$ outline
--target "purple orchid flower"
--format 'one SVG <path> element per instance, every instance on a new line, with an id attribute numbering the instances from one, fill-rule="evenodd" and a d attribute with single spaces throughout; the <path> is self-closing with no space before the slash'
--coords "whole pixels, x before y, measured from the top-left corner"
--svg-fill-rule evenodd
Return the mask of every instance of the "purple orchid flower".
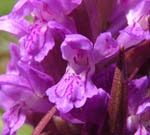
<path id="1" fill-rule="evenodd" d="M 86 124 L 99 126 L 96 132 L 102 132 L 104 122 L 107 117 L 108 101 L 111 96 L 109 95 L 111 90 L 116 62 L 115 58 L 117 58 L 120 46 L 124 46 L 125 50 L 137 45 L 144 40 L 149 39 L 149 0 L 132 0 L 109 1 L 95 0 L 24 0 L 20 0 L 15 5 L 10 14 L 0 18 L 0 30 L 8 32 L 14 35 L 18 41 L 18 45 L 11 43 L 10 46 L 11 59 L 7 68 L 6 74 L 0 76 L 0 108 L 5 110 L 3 117 L 4 124 L 3 135 L 15 135 L 17 131 L 24 123 L 29 121 L 28 116 L 29 112 L 36 113 L 40 113 L 45 114 L 55 104 L 59 116 L 71 123 Z M 139 79 L 135 79 L 129 82 L 129 87 L 128 104 L 127 133 L 138 135 L 144 135 L 149 133 L 149 118 L 149 97 L 145 96 L 148 89 L 149 81 L 147 76 Z M 31 20 L 26 19 L 29 16 Z M 3 102 L 4 99 L 8 101 Z"/>
<path id="2" fill-rule="evenodd" d="M 107 58 L 111 57 L 111 53 L 109 57 L 107 52 L 109 47 L 110 51 L 111 49 L 111 45 L 113 46 L 112 49 L 112 54 L 114 53 L 113 48 L 115 48 L 116 46 L 115 52 L 117 49 L 117 42 L 113 41 L 113 40 L 110 34 L 106 33 L 106 35 L 100 36 L 98 40 L 96 41 L 96 45 L 94 46 L 90 40 L 89 40 L 85 37 L 78 34 L 67 35 L 64 41 L 61 45 L 62 56 L 63 58 L 64 59 L 68 61 L 68 65 L 66 69 L 66 71 L 62 78 L 58 83 L 47 90 L 47 94 L 49 98 L 50 102 L 55 103 L 57 108 L 60 112 L 62 117 L 71 122 L 76 123 L 81 123 L 90 122 L 96 124 L 102 124 L 106 115 L 106 111 L 108 99 L 108 94 L 101 87 L 103 86 L 96 87 L 92 80 L 94 75 L 95 74 L 96 74 L 101 71 L 99 71 L 95 72 L 95 64 L 104 59 Z M 93 114 L 88 113 L 91 109 L 97 110 L 99 113 L 95 113 L 93 117 Z M 101 46 L 104 45 L 102 48 L 103 48 L 103 54 L 102 52 L 98 46 Z M 80 108 L 82 108 L 82 111 L 83 115 L 80 115 Z M 90 104 L 94 102 L 95 102 L 95 107 Z M 94 122 L 94 117 L 98 120 Z M 94 58 L 99 55 L 98 59 Z M 100 113 L 103 117 L 99 117 Z M 100 78 L 99 82 L 102 81 Z"/>

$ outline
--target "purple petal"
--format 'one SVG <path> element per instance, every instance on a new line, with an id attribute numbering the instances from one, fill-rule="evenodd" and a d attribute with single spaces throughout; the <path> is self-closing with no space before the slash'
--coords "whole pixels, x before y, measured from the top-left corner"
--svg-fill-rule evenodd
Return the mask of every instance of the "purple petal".
<path id="1" fill-rule="evenodd" d="M 58 109 L 61 112 L 65 113 L 70 111 L 73 107 L 78 108 L 82 107 L 85 103 L 87 98 L 91 98 L 92 97 L 98 93 L 98 91 L 96 87 L 92 82 L 91 79 L 90 81 L 91 75 L 89 74 L 89 70 L 83 72 L 79 74 L 76 74 L 76 73 L 72 68 L 68 66 L 65 74 L 59 82 L 54 86 L 48 89 L 47 92 L 46 92 L 49 98 L 50 102 L 55 103 Z"/>
<path id="2" fill-rule="evenodd" d="M 133 135 L 149 135 L 150 133 L 150 132 L 148 132 L 145 128 L 145 127 L 140 125 L 140 127 L 139 125 L 137 132 Z"/>
<path id="3" fill-rule="evenodd" d="M 4 123 L 4 127 L 2 133 L 2 135 L 15 135 L 16 131 L 23 125 L 26 119 L 26 117 L 21 109 L 22 105 L 16 105 L 14 106 L 8 110 L 8 111 L 4 113 L 3 117 Z"/>
<path id="4" fill-rule="evenodd" d="M 142 102 L 141 99 L 139 102 L 138 100 L 139 99 L 139 98 L 135 92 L 137 98 L 137 101 L 133 102 L 136 104 L 137 104 L 136 102 L 138 101 L 138 103 L 139 103 L 137 108 L 136 112 L 134 112 L 135 114 L 128 117 L 127 121 L 127 125 L 129 132 L 134 133 L 136 131 L 135 135 L 139 135 L 137 134 L 141 133 L 141 135 L 145 135 L 146 133 L 150 133 L 150 98 L 148 97 L 146 97 L 147 92 L 146 94 L 144 90 L 144 95 L 143 93 L 144 96 L 140 95 L 139 93 L 139 96 L 141 96 Z M 141 91 L 141 93 L 142 95 L 143 91 Z M 142 90 L 141 88 L 140 90 Z"/>
<path id="5" fill-rule="evenodd" d="M 126 122 L 127 126 L 127 129 L 126 134 L 131 135 L 133 135 L 137 130 L 139 126 L 139 117 L 136 115 L 132 115 L 128 117 L 127 120 L 127 124 Z"/>
<path id="6" fill-rule="evenodd" d="M 100 124 L 102 126 L 106 115 L 108 100 L 108 96 L 106 92 L 102 89 L 99 89 L 97 95 L 93 96 L 92 98 L 88 98 L 85 104 L 82 108 L 75 108 L 73 109 L 69 112 L 64 114 L 62 113 L 61 115 L 62 117 L 70 122 L 75 123 L 87 123 Z"/>
<path id="7" fill-rule="evenodd" d="M 44 58 L 48 53 L 54 46 L 54 40 L 49 29 L 48 30 L 48 26 L 46 24 L 42 24 L 38 23 L 40 24 L 34 24 L 30 29 L 30 33 L 22 38 L 21 38 L 20 42 L 21 46 L 21 54 L 23 58 L 22 59 L 26 60 L 30 59 L 34 59 L 39 62 L 43 60 Z"/>
<path id="8" fill-rule="evenodd" d="M 150 11 L 150 6 L 149 8 L 150 1 L 146 0 L 145 0 L 138 2 L 135 6 L 135 7 L 130 9 L 127 15 L 128 24 L 130 25 L 134 25 L 132 24 L 139 22 L 137 23 L 141 23 L 145 28 L 148 24 L 144 26 L 142 23 L 146 24 L 144 23 L 147 23 L 144 21 L 148 21 L 146 17 L 147 16 L 149 15 Z"/>
<path id="9" fill-rule="evenodd" d="M 64 1 L 60 0 L 50 0 L 46 1 L 48 0 L 42 0 L 48 4 L 50 10 L 56 14 L 59 15 L 63 14 L 62 13 L 66 15 L 70 14 L 74 8 L 75 9 L 80 3 L 81 5 L 82 0 L 62 0 Z"/>
<path id="10" fill-rule="evenodd" d="M 0 18 L 0 30 L 2 30 L 10 33 L 16 35 L 14 36 L 20 37 L 24 35 L 28 32 L 28 28 L 29 24 L 28 25 L 27 21 L 23 20 L 19 20 L 15 19 L 12 17 L 6 16 L 4 16 Z"/>
<path id="11" fill-rule="evenodd" d="M 82 0 L 62 0 L 64 1 L 58 0 L 40 0 L 42 1 L 36 0 L 24 0 L 22 1 L 20 0 L 15 6 L 12 11 L 13 16 L 24 17 L 32 13 L 32 11 L 34 15 L 40 19 L 45 21 L 46 20 L 51 20 L 55 19 L 60 20 L 60 18 L 62 18 L 66 15 L 70 14 L 72 11 L 73 10 L 80 4 Z M 59 19 L 58 17 L 59 15 Z"/>
<path id="12" fill-rule="evenodd" d="M 114 40 L 110 32 L 105 32 L 107 33 L 102 33 L 97 37 L 96 42 L 94 46 L 95 56 L 95 58 L 98 62 L 103 60 L 106 59 L 110 58 L 111 57 L 116 54 L 119 48 L 117 41 Z"/>
<path id="13" fill-rule="evenodd" d="M 124 29 L 125 30 L 120 31 L 120 34 L 117 39 L 119 45 L 124 45 L 125 48 L 128 48 L 136 45 L 142 41 L 142 40 L 147 39 L 150 37 L 149 32 L 144 31 L 141 27 L 141 26 L 137 24 L 135 25 L 129 26 Z"/>
<path id="14" fill-rule="evenodd" d="M 53 78 L 50 76 L 31 66 L 28 65 L 20 62 L 19 64 L 21 75 L 26 79 L 30 86 L 30 89 L 32 89 L 34 93 L 35 92 L 37 95 L 39 92 L 39 96 L 41 93 L 41 97 L 43 95 L 46 89 L 53 85 L 54 81 L 53 83 Z M 39 84 L 40 81 L 40 86 Z"/>
<path id="15" fill-rule="evenodd" d="M 138 113 L 140 116 L 140 124 L 144 126 L 146 130 L 150 133 L 150 100 L 148 100 L 146 104 L 145 102 L 144 105 L 140 106 L 138 109 L 137 115 Z M 143 112 L 140 112 L 141 111 Z"/>
<path id="16" fill-rule="evenodd" d="M 148 83 L 148 78 L 146 77 L 142 77 L 142 78 L 134 80 L 129 84 L 129 95 L 128 99 L 129 109 L 129 113 L 134 114 L 135 114 L 135 113 L 137 109 L 137 108 L 145 97 L 147 93 Z"/>
<path id="17" fill-rule="evenodd" d="M 16 18 L 23 18 L 29 15 L 33 9 L 33 5 L 32 5 L 30 0 L 19 0 L 15 5 L 13 8 L 11 13 L 9 14 L 12 16 Z"/>
<path id="18" fill-rule="evenodd" d="M 21 56 L 20 55 L 20 50 L 19 46 L 18 46 L 15 44 L 11 43 L 10 46 L 10 54 L 11 58 L 7 66 L 7 74 L 11 74 L 18 75 L 19 74 L 18 65 L 18 61 L 19 61 Z"/>
<path id="19" fill-rule="evenodd" d="M 14 101 L 12 98 L 7 95 L 7 93 L 3 92 L 1 88 L 0 91 L 0 108 L 4 110 L 8 110 L 10 107 L 11 106 L 13 105 Z M 7 99 L 7 100 L 6 101 L 6 99 Z M 4 103 L 4 101 L 5 101 L 5 102 Z"/>
<path id="20" fill-rule="evenodd" d="M 141 104 L 139 104 L 139 106 L 137 110 L 137 114 L 143 113 L 145 111 L 147 110 L 145 109 L 149 108 L 147 111 L 150 111 L 150 100 L 149 98 L 145 98 Z"/>
<path id="21" fill-rule="evenodd" d="M 126 13 L 127 15 L 130 10 L 131 8 L 131 10 L 140 2 L 142 1 L 140 0 L 118 0 L 120 1 L 115 1 L 115 4 L 113 8 L 113 12 L 111 14 L 110 19 L 109 17 L 110 26 L 108 30 L 107 31 L 111 32 L 114 36 L 119 33 L 118 32 L 118 31 L 124 28 L 127 24 Z M 132 17 L 133 19 L 133 16 Z"/>
<path id="22" fill-rule="evenodd" d="M 76 32 L 76 29 L 74 23 L 70 20 L 63 20 L 63 22 L 59 22 L 61 23 L 54 21 L 50 21 L 48 22 L 48 26 L 51 30 L 53 34 L 53 35 L 57 34 L 63 37 L 65 36 L 63 35 L 74 33 Z"/>
<path id="23" fill-rule="evenodd" d="M 34 90 L 33 92 L 32 87 L 29 89 L 23 88 L 25 87 L 20 87 L 12 85 L 7 85 L 5 86 L 1 86 L 0 95 L 1 96 L 0 99 L 1 103 L 0 101 L 0 108 L 1 107 L 6 110 L 10 108 L 13 104 L 24 102 L 25 105 L 26 103 L 26 108 L 23 109 L 26 110 L 31 110 L 35 112 L 40 112 L 44 113 L 48 111 L 51 106 L 51 105 L 48 100 L 48 99 L 45 94 L 44 94 L 39 90 Z M 2 101 L 4 99 L 8 101 L 6 102 L 4 102 Z M 40 88 L 43 86 L 38 86 L 36 88 Z"/>
<path id="24" fill-rule="evenodd" d="M 9 75 L 5 74 L 7 75 L 0 75 L 0 84 L 3 85 L 13 85 L 22 87 L 27 88 L 29 88 L 29 85 L 27 81 L 25 81 L 27 80 L 23 78 L 23 77 L 15 75 L 7 74 Z"/>
<path id="25" fill-rule="evenodd" d="M 147 105 L 147 106 L 144 110 L 140 115 L 140 124 L 143 125 L 146 130 L 146 131 L 150 133 L 150 99 L 149 101 L 149 105 Z"/>

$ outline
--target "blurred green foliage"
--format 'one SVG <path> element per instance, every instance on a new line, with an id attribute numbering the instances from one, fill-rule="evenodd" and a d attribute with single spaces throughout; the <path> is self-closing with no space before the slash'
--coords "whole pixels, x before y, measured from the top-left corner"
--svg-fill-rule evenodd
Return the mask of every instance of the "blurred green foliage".
<path id="1" fill-rule="evenodd" d="M 4 73 L 6 69 L 6 66 L 10 58 L 9 53 L 9 42 L 17 42 L 15 38 L 8 34 L 8 33 L 0 31 L 0 74 Z M 13 6 L 16 2 L 18 0 L 0 0 L 0 16 L 8 14 L 11 10 Z M 26 124 L 27 125 L 25 125 L 18 131 L 17 135 L 31 135 L 32 129 L 32 127 Z M 0 132 L 1 132 L 3 124 L 2 123 L 2 112 L 0 109 Z"/>
<path id="2" fill-rule="evenodd" d="M 13 5 L 15 4 L 17 0 L 0 0 L 0 16 L 7 14 L 11 11 Z"/>
<path id="3" fill-rule="evenodd" d="M 32 134 L 32 130 L 33 130 L 31 126 L 26 124 L 18 131 L 17 135 L 31 135 Z"/>
<path id="4" fill-rule="evenodd" d="M 17 40 L 9 34 L 5 32 L 0 31 L 0 74 L 4 73 L 6 69 L 6 66 L 9 60 L 9 43 L 12 42 L 17 42 Z"/>
<path id="5" fill-rule="evenodd" d="M 9 58 L 9 54 L 8 49 L 9 51 L 8 47 L 9 49 L 8 45 L 10 41 L 14 41 L 14 40 L 8 33 L 4 32 L 1 32 L 0 30 L 0 74 L 4 73 L 6 68 L 6 66 L 8 62 Z M 10 12 L 13 6 L 16 2 L 18 0 L 0 0 L 0 16 L 7 14 Z"/>

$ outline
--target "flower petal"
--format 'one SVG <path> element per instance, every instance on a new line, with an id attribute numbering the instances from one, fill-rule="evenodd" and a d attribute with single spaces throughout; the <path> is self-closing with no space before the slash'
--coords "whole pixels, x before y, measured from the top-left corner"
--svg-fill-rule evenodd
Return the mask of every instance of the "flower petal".
<path id="1" fill-rule="evenodd" d="M 93 49 L 93 44 L 85 37 L 81 35 L 77 34 L 69 34 L 71 35 L 67 35 L 64 41 L 61 45 L 61 47 L 62 55 L 63 59 L 67 60 L 72 67 L 74 68 L 77 73 L 79 73 L 88 68 L 91 67 L 91 71 L 93 67 L 94 70 L 93 64 L 94 66 L 94 60 L 92 55 Z"/>
<path id="2" fill-rule="evenodd" d="M 11 135 L 15 135 L 16 131 L 23 125 L 26 119 L 26 117 L 22 111 L 21 109 L 21 105 L 16 105 L 14 106 L 4 113 L 3 117 L 4 123 L 4 127 L 2 133 L 2 135 L 9 135 L 7 134 Z"/>
<path id="3" fill-rule="evenodd" d="M 9 75 L 0 75 L 0 84 L 3 85 L 13 85 L 22 87 L 27 88 L 29 88 L 29 85 L 27 81 L 25 81 L 27 80 L 23 78 L 23 77 L 15 75 L 7 74 Z"/>
<path id="4" fill-rule="evenodd" d="M 149 8 L 150 1 L 148 0 L 144 0 L 142 1 L 141 1 L 137 3 L 136 4 L 134 8 L 132 7 L 129 11 L 127 15 L 128 24 L 130 25 L 134 25 L 132 24 L 139 22 L 140 24 L 140 22 L 144 16 L 145 16 L 149 15 L 150 11 L 150 6 Z"/>
<path id="5" fill-rule="evenodd" d="M 80 108 L 75 108 L 70 111 L 70 112 L 63 114 L 62 112 L 61 115 L 64 119 L 69 121 L 69 122 L 82 124 L 83 123 L 87 123 L 100 124 L 102 126 L 105 119 L 107 109 L 108 101 L 108 94 L 102 89 L 98 89 L 98 93 L 92 97 L 87 99 L 87 100 L 84 106 Z"/>
<path id="6" fill-rule="evenodd" d="M 120 34 L 117 38 L 118 44 L 120 45 L 124 45 L 125 48 L 128 48 L 136 45 L 142 41 L 142 40 L 149 39 L 150 37 L 149 33 L 148 31 L 144 31 L 140 25 L 136 24 L 136 25 L 127 26 L 125 29 L 120 31 Z"/>
<path id="7" fill-rule="evenodd" d="M 0 17 L 0 29 L 1 31 L 5 31 L 15 35 L 15 36 L 20 37 L 24 35 L 28 32 L 28 28 L 29 24 L 28 25 L 27 21 L 23 20 L 19 20 L 15 19 L 12 17 L 6 16 L 2 16 L 4 17 Z"/>
<path id="8" fill-rule="evenodd" d="M 60 81 L 54 86 L 48 89 L 47 92 L 46 92 L 49 98 L 50 102 L 55 103 L 58 109 L 59 110 L 64 113 L 68 112 L 74 107 L 78 108 L 82 107 L 85 103 L 87 98 L 91 98 L 92 97 L 98 93 L 98 91 L 96 87 L 92 82 L 90 79 L 91 75 L 90 75 L 88 70 L 83 72 L 79 74 L 76 74 L 76 73 L 69 65 L 66 70 L 66 72 Z"/>
<path id="9" fill-rule="evenodd" d="M 30 0 L 19 0 L 15 5 L 13 8 L 11 14 L 10 12 L 10 16 L 12 16 L 18 19 L 23 18 L 29 15 L 33 9 L 33 5 L 32 5 Z"/>
<path id="10" fill-rule="evenodd" d="M 106 33 L 102 33 L 97 37 L 94 47 L 95 59 L 98 59 L 95 61 L 99 61 L 98 62 L 109 58 L 116 54 L 119 48 L 117 41 L 115 41 L 115 38 L 114 40 L 110 32 L 104 32 Z"/>
<path id="11" fill-rule="evenodd" d="M 43 24 L 34 24 L 31 28 L 29 34 L 25 36 L 20 39 L 21 49 L 22 60 L 34 59 L 39 62 L 43 60 L 43 59 L 53 47 L 54 45 L 54 40 L 49 29 L 48 28 L 46 24 L 45 25 Z"/>
<path id="12" fill-rule="evenodd" d="M 129 113 L 134 114 L 135 114 L 135 113 L 137 110 L 137 108 L 145 97 L 147 93 L 148 82 L 148 78 L 146 76 L 139 79 L 136 79 L 131 82 L 130 81 L 129 88 L 129 94 L 128 99 Z"/>

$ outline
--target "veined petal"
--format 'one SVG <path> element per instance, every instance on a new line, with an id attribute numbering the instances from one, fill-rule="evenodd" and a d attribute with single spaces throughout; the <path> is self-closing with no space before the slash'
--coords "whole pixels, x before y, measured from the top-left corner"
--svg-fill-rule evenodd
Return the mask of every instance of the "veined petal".
<path id="1" fill-rule="evenodd" d="M 2 133 L 2 135 L 15 135 L 17 130 L 25 123 L 26 117 L 21 109 L 22 106 L 18 104 L 16 105 L 15 105 L 4 113 L 3 117 L 4 123 L 4 127 Z"/>
<path id="2" fill-rule="evenodd" d="M 27 59 L 27 62 L 30 58 L 31 60 L 34 59 L 34 60 L 39 62 L 43 60 L 44 58 L 48 53 L 54 46 L 54 40 L 53 38 L 50 30 L 46 24 L 42 24 L 38 23 L 40 24 L 34 24 L 30 29 L 30 33 L 20 39 L 21 48 L 21 52 L 22 60 L 26 61 Z"/>
<path id="3" fill-rule="evenodd" d="M 90 69 L 83 72 L 79 74 L 76 74 L 76 73 L 69 65 L 66 70 L 66 72 L 60 81 L 54 86 L 48 89 L 47 92 L 46 92 L 49 98 L 50 102 L 55 103 L 58 109 L 59 110 L 64 113 L 69 112 L 73 107 L 78 108 L 82 107 L 85 103 L 87 98 L 91 98 L 92 97 L 98 93 L 98 91 L 96 87 L 92 82 L 90 79 L 91 75 L 89 75 Z"/>
<path id="4" fill-rule="evenodd" d="M 49 53 L 54 47 L 56 44 L 56 39 L 57 41 L 60 37 L 60 41 L 59 42 L 63 41 L 65 34 L 71 33 L 71 30 L 70 30 L 61 24 L 56 22 L 57 21 L 50 21 L 47 23 L 36 22 L 33 26 L 30 27 L 30 33 L 29 33 L 25 36 L 20 39 L 21 48 L 21 52 L 22 60 L 25 61 L 33 60 L 39 62 L 41 62 Z"/>

